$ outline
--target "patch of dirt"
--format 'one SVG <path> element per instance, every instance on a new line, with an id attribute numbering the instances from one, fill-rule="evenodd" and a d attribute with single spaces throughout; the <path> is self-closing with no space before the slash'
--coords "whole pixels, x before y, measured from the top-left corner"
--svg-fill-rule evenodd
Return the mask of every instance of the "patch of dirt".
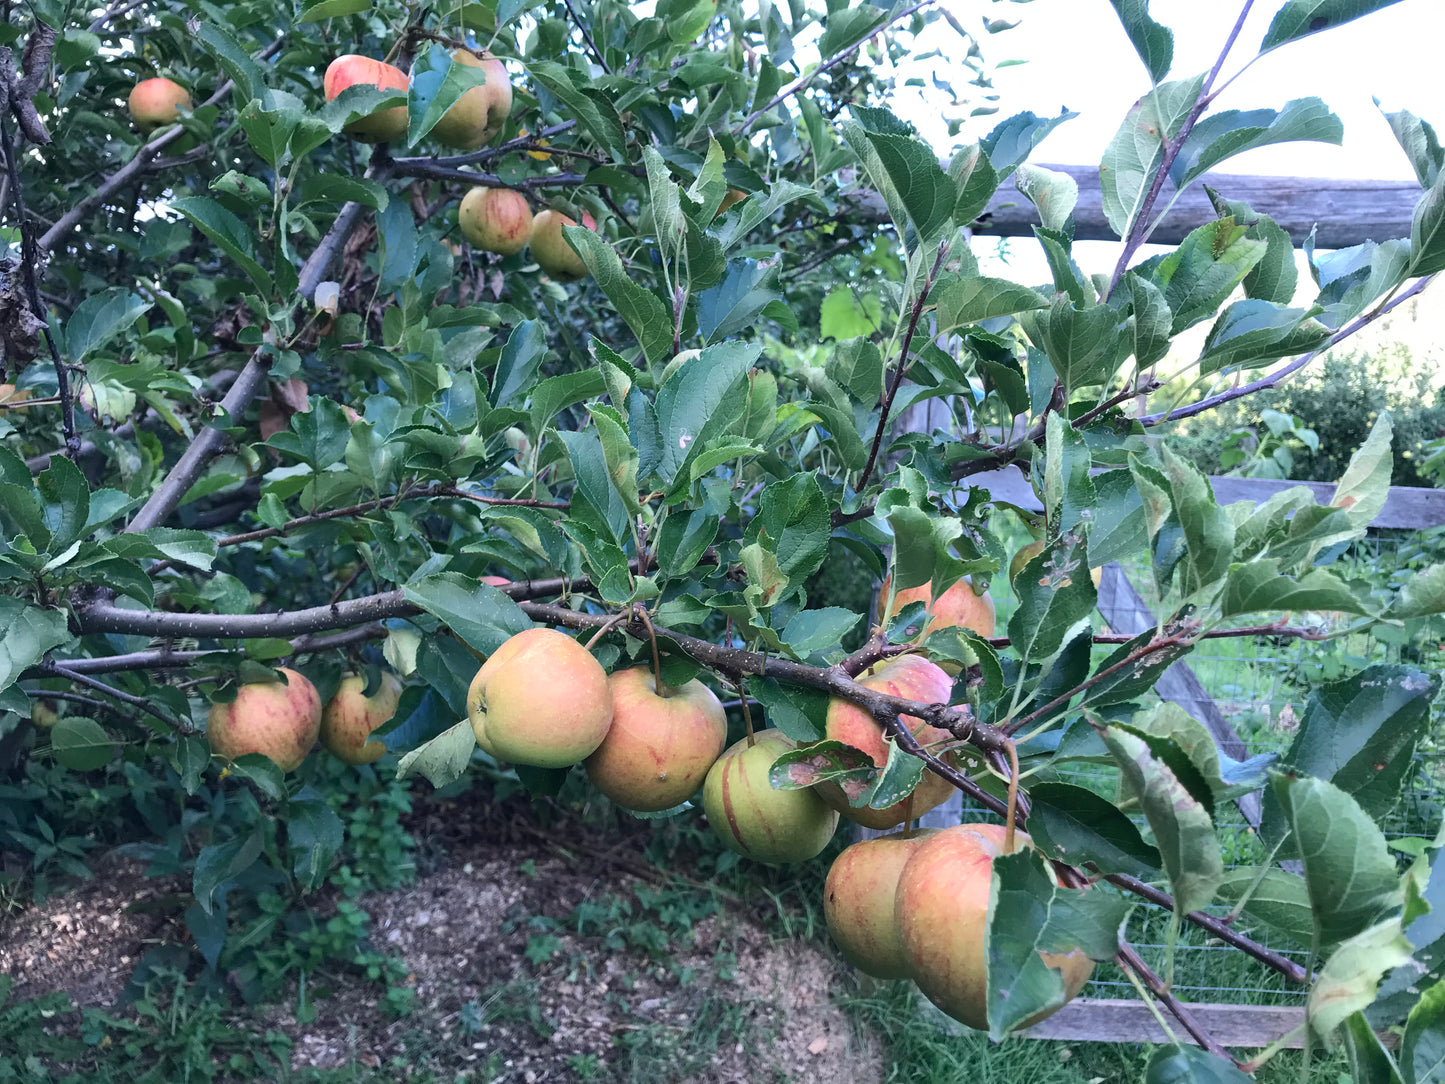
<path id="1" fill-rule="evenodd" d="M 96 859 L 93 878 L 40 905 L 0 916 L 0 973 L 14 978 L 13 997 L 33 999 L 64 990 L 79 1006 L 106 1006 L 116 1001 L 140 959 L 152 945 L 176 937 L 174 893 L 184 889 L 180 878 L 145 878 L 145 862 L 111 853 Z"/>
<path id="2" fill-rule="evenodd" d="M 424 853 L 446 854 L 410 888 L 361 897 L 376 948 L 405 962 L 413 1009 L 399 1019 L 382 1012 L 383 987 L 360 974 L 332 973 L 312 977 L 314 1020 L 297 1023 L 294 1004 L 274 1004 L 237 1015 L 237 1027 L 281 1030 L 291 1039 L 294 1068 L 423 1066 L 442 1078 L 473 1071 L 478 1081 L 660 1080 L 718 1084 L 782 1081 L 872 1084 L 884 1077 L 880 1044 L 857 1027 L 830 998 L 830 991 L 852 989 L 853 977 L 831 953 L 815 944 L 778 938 L 755 917 L 763 902 L 719 896 L 720 912 L 708 914 L 706 893 L 691 893 L 699 918 L 659 917 L 671 898 L 645 907 L 640 899 L 664 883 L 642 858 L 647 826 L 635 821 L 616 838 L 582 834 L 565 821 L 544 833 L 524 803 L 492 803 L 472 790 L 459 807 L 422 805 L 412 825 Z M 136 963 L 153 945 L 186 936 L 174 919 L 176 882 L 144 879 L 139 862 L 107 858 L 92 883 L 0 923 L 0 971 L 14 976 L 18 998 L 65 990 L 80 1005 L 109 1005 L 119 995 Z M 586 901 L 597 918 L 579 935 L 576 909 Z"/>

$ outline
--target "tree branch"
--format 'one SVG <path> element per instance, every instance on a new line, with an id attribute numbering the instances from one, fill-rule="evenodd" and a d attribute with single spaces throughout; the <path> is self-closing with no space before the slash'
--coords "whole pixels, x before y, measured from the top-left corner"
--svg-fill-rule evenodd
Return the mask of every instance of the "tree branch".
<path id="1" fill-rule="evenodd" d="M 1223 1046 L 1218 1043 L 1177 997 L 1173 995 L 1160 976 L 1151 969 L 1133 947 L 1124 942 L 1120 948 L 1116 958 L 1121 967 L 1134 973 L 1150 991 L 1170 1012 L 1203 1049 L 1233 1064 L 1238 1064 Z"/>
<path id="2" fill-rule="evenodd" d="M 100 692 L 148 714 L 163 722 L 177 733 L 187 735 L 197 733 L 195 727 L 184 721 L 173 719 L 155 707 L 148 699 L 125 692 L 87 675 L 67 668 L 59 664 L 52 662 L 44 665 L 45 676 L 64 679 Z"/>
<path id="3" fill-rule="evenodd" d="M 592 37 L 589 29 L 580 18 L 574 8 L 571 0 L 563 0 L 564 4 L 569 15 L 581 33 L 584 40 L 600 66 L 606 74 L 611 75 L 612 71 Z"/>
<path id="4" fill-rule="evenodd" d="M 518 137 L 505 143 L 456 156 L 421 156 L 393 158 L 392 162 L 403 168 L 420 163 L 428 163 L 451 168 L 491 161 L 515 150 L 544 150 L 548 153 L 566 154 L 576 157 L 584 157 L 599 161 L 607 160 L 601 156 L 540 146 L 538 141 L 572 130 L 578 123 L 574 120 L 568 120 L 541 130 L 536 133 Z"/>
<path id="5" fill-rule="evenodd" d="M 1252 382 L 1205 398 L 1186 407 L 1144 416 L 1138 419 L 1143 426 L 1150 427 L 1195 416 L 1228 402 L 1276 386 L 1301 369 L 1312 360 L 1423 291 L 1437 276 L 1432 275 L 1419 279 L 1398 295 L 1358 318 L 1335 334 L 1322 346 L 1298 358 L 1270 374 Z"/>

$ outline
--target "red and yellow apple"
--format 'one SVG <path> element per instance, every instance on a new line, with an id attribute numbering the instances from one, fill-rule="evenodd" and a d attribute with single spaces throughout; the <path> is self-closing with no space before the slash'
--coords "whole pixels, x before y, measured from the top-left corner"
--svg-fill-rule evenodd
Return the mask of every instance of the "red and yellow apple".
<path id="1" fill-rule="evenodd" d="M 694 795 L 726 744 L 727 720 L 721 703 L 713 692 L 695 678 L 680 688 L 664 687 L 660 696 L 650 669 L 637 667 L 615 671 L 609 678 L 613 699 L 613 722 L 599 748 L 586 760 L 587 775 L 600 791 L 623 808 L 640 812 L 653 812 L 672 808 Z"/>
<path id="2" fill-rule="evenodd" d="M 824 913 L 829 932 L 847 960 L 863 972 L 880 979 L 907 978 L 910 973 L 903 954 L 903 946 L 896 917 L 896 894 L 902 869 L 919 845 L 938 831 L 926 828 L 909 836 L 898 832 L 852 844 L 834 860 L 824 885 Z"/>
<path id="3" fill-rule="evenodd" d="M 365 695 L 366 677 L 350 674 L 343 678 L 337 692 L 324 708 L 321 719 L 320 738 L 323 745 L 339 759 L 350 765 L 369 764 L 380 758 L 386 750 L 382 741 L 370 740 L 370 735 L 395 715 L 403 685 L 395 675 L 387 673 L 382 676 L 378 689 L 369 697 Z"/>
<path id="4" fill-rule="evenodd" d="M 726 192 L 715 214 L 715 218 L 720 216 L 736 204 L 747 198 L 748 193 L 736 188 L 729 188 Z"/>
<path id="5" fill-rule="evenodd" d="M 561 281 L 574 281 L 587 275 L 587 268 L 583 260 L 568 243 L 563 232 L 563 227 L 578 225 L 575 220 L 555 210 L 546 209 L 536 215 L 532 222 L 530 244 L 533 257 L 547 274 Z M 597 224 L 590 214 L 583 212 L 583 225 L 594 232 Z"/>
<path id="6" fill-rule="evenodd" d="M 323 89 L 326 100 L 330 102 L 351 86 L 374 86 L 381 90 L 394 89 L 406 91 L 409 85 L 408 74 L 395 67 L 372 58 L 354 54 L 348 54 L 335 58 L 327 68 L 323 80 Z M 392 142 L 405 137 L 409 118 L 406 106 L 399 105 L 382 109 L 351 122 L 342 129 L 345 133 L 365 142 Z"/>
<path id="7" fill-rule="evenodd" d="M 212 754 L 232 760 L 246 754 L 259 753 L 268 757 L 285 772 L 298 768 L 318 738 L 323 707 L 316 688 L 305 676 L 290 668 L 280 668 L 287 681 L 251 683 L 240 686 L 233 701 L 213 703 L 208 716 L 207 736 Z"/>
<path id="8" fill-rule="evenodd" d="M 605 671 L 588 650 L 572 638 L 551 628 L 534 628 L 512 635 L 486 660 L 471 683 L 468 696 L 468 712 L 478 744 L 493 757 L 510 763 L 549 768 L 565 767 L 580 762 L 593 753 L 605 738 L 613 717 L 613 700 Z"/>
<path id="9" fill-rule="evenodd" d="M 922 634 L 923 638 L 935 631 L 950 627 L 961 627 L 971 630 L 984 637 L 993 637 L 996 624 L 995 606 L 987 594 L 979 595 L 974 592 L 970 576 L 966 576 L 949 588 L 938 599 L 932 599 L 931 584 L 925 584 L 898 591 L 886 613 L 881 612 L 888 604 L 890 579 L 886 577 L 880 589 L 879 604 L 880 608 L 879 623 L 884 625 L 895 614 L 914 602 L 923 602 L 926 607 L 927 619 Z"/>
<path id="10" fill-rule="evenodd" d="M 779 731 L 770 729 L 758 732 L 751 747 L 745 737 L 727 749 L 708 772 L 703 789 L 703 804 L 709 825 L 727 847 L 747 857 L 770 864 L 804 861 L 818 855 L 832 837 L 839 815 L 825 804 L 812 788 L 777 790 L 770 785 L 771 764 L 782 754 L 794 748 L 794 743 Z"/>
<path id="11" fill-rule="evenodd" d="M 466 91 L 433 127 L 430 134 L 438 142 L 450 148 L 467 151 L 477 149 L 489 142 L 501 129 L 510 114 L 513 101 L 513 92 L 504 64 L 489 53 L 481 59 L 468 50 L 458 49 L 452 53 L 452 63 L 484 69 L 485 82 Z"/>
<path id="12" fill-rule="evenodd" d="M 922 992 L 942 1011 L 972 1028 L 987 1030 L 987 967 L 984 949 L 992 878 L 992 860 L 1005 853 L 1005 827 L 991 824 L 965 824 L 951 827 L 927 838 L 908 858 L 899 877 L 895 903 L 905 965 Z M 1066 955 L 1039 954 L 1047 966 L 1061 970 L 1066 988 L 1066 1000 L 1074 998 L 1092 973 L 1093 962 L 1077 950 Z M 1032 845 L 1027 835 L 1016 831 L 1013 851 Z M 1023 1021 L 1019 1027 L 1027 1027 L 1050 1015 L 1050 1010 Z"/>
<path id="13" fill-rule="evenodd" d="M 193 108 L 189 93 L 177 83 L 167 78 L 156 77 L 141 81 L 131 91 L 128 98 L 128 107 L 133 119 L 140 128 L 148 130 L 178 121 L 180 108 L 189 110 Z"/>
<path id="14" fill-rule="evenodd" d="M 458 209 L 458 220 L 461 233 L 473 247 L 503 255 L 512 255 L 527 245 L 532 231 L 533 217 L 525 196 L 512 189 L 478 186 L 472 188 L 463 199 Z"/>
<path id="15" fill-rule="evenodd" d="M 878 692 L 926 703 L 948 703 L 954 680 L 941 668 L 919 655 L 901 655 L 875 665 L 858 678 L 859 684 Z M 882 830 L 901 824 L 910 815 L 915 818 L 945 801 L 955 789 L 945 779 L 926 769 L 910 800 L 900 801 L 884 809 L 850 806 L 845 785 L 830 781 L 816 785 L 821 799 L 848 819 L 871 829 Z M 843 742 L 863 752 L 880 768 L 888 762 L 889 748 L 880 725 L 866 709 L 845 699 L 830 698 L 825 725 L 826 738 Z M 900 717 L 923 746 L 930 747 L 952 738 L 948 733 L 913 716 Z"/>

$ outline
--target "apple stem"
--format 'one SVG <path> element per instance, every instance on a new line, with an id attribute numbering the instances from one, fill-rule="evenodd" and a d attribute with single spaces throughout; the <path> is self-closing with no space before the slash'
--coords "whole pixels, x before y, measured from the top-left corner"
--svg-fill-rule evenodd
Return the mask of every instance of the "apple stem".
<path id="1" fill-rule="evenodd" d="M 1004 743 L 1010 766 L 1010 774 L 1008 782 L 1006 813 L 1004 850 L 1006 854 L 1014 854 L 1015 832 L 1015 824 L 1018 795 L 1019 767 L 1015 743 L 1010 739 Z"/>
<path id="2" fill-rule="evenodd" d="M 590 650 L 607 634 L 628 618 L 628 612 L 624 611 L 615 615 L 605 623 L 599 627 L 583 646 L 586 650 Z"/>
<path id="3" fill-rule="evenodd" d="M 657 695 L 661 698 L 667 697 L 661 674 L 660 655 L 655 627 L 645 607 L 640 605 L 636 607 L 636 612 L 647 629 L 652 651 L 654 674 Z"/>
<path id="4" fill-rule="evenodd" d="M 739 677 L 734 685 L 738 692 L 745 726 L 747 747 L 752 748 L 755 744 L 755 733 L 749 704 L 749 700 L 744 681 Z"/>

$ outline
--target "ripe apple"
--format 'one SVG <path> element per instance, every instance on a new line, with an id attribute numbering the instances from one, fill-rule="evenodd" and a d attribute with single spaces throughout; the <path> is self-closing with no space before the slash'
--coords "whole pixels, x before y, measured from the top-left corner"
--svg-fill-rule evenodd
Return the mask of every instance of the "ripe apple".
<path id="1" fill-rule="evenodd" d="M 287 682 L 252 683 L 241 686 L 234 700 L 228 703 L 214 702 L 208 716 L 207 737 L 213 754 L 230 760 L 251 753 L 260 753 L 268 757 L 284 771 L 296 770 L 318 739 L 322 710 L 318 692 L 309 680 L 295 670 L 280 668 Z"/>
<path id="2" fill-rule="evenodd" d="M 528 243 L 534 220 L 525 196 L 512 189 L 478 186 L 472 188 L 462 200 L 458 213 L 459 226 L 464 237 L 473 247 L 503 255 L 511 255 L 521 250 Z"/>
<path id="3" fill-rule="evenodd" d="M 993 858 L 1004 854 L 1005 828 L 990 824 L 966 824 L 950 827 L 928 838 L 908 858 L 900 874 L 896 898 L 896 912 L 905 963 L 921 991 L 944 1012 L 968 1026 L 982 1030 L 987 1028 L 985 937 L 990 895 Z M 1076 950 L 1066 955 L 1040 954 L 1046 965 L 1062 970 L 1068 1000 L 1076 996 L 1092 972 L 1093 962 Z M 1026 833 L 1015 832 L 1014 852 L 1032 844 Z M 1044 1011 L 1018 1025 L 1025 1028 L 1051 1014 Z"/>
<path id="4" fill-rule="evenodd" d="M 10 409 L 19 412 L 26 412 L 29 408 L 20 404 L 32 397 L 29 389 L 17 390 L 14 384 L 0 384 L 0 417 L 3 417 Z"/>
<path id="5" fill-rule="evenodd" d="M 927 703 L 947 703 L 954 681 L 943 669 L 919 655 L 902 655 L 875 665 L 858 678 L 859 683 L 875 691 Z M 830 699 L 825 723 L 827 739 L 841 741 L 867 754 L 878 768 L 886 765 L 889 751 L 881 726 L 863 707 L 837 697 Z M 829 781 L 815 787 L 825 802 L 851 821 L 878 831 L 903 823 L 910 812 L 909 802 L 901 801 L 884 809 L 851 807 L 842 785 Z M 945 801 L 954 792 L 951 783 L 927 769 L 911 796 L 911 815 L 916 818 Z M 915 716 L 901 716 L 901 720 L 925 747 L 951 739 L 947 731 L 926 725 Z"/>
<path id="6" fill-rule="evenodd" d="M 933 631 L 950 627 L 961 627 L 971 630 L 984 637 L 993 637 L 996 624 L 995 604 L 987 594 L 979 595 L 974 592 L 970 577 L 965 577 L 946 590 L 937 600 L 931 599 L 931 584 L 925 584 L 899 591 L 887 613 L 880 612 L 888 603 L 890 579 L 886 577 L 880 589 L 880 609 L 879 624 L 885 624 L 895 614 L 908 605 L 920 601 L 925 603 L 928 618 L 923 631 L 924 638 Z"/>
<path id="7" fill-rule="evenodd" d="M 486 575 L 481 578 L 481 582 L 488 585 L 496 587 L 501 587 L 510 584 L 512 581 L 503 576 L 493 575 Z"/>
<path id="8" fill-rule="evenodd" d="M 548 628 L 533 628 L 513 635 L 486 660 L 471 683 L 468 698 L 468 712 L 478 744 L 490 754 L 505 762 L 548 768 L 564 767 L 580 762 L 594 752 L 606 736 L 613 717 L 613 701 L 605 671 L 586 648 L 561 632 Z"/>
<path id="9" fill-rule="evenodd" d="M 563 227 L 578 225 L 575 220 L 557 211 L 546 209 L 536 215 L 533 220 L 530 238 L 532 255 L 547 274 L 561 281 L 574 281 L 587 275 L 587 268 L 583 260 L 568 243 L 563 233 Z M 596 223 L 590 214 L 583 212 L 583 225 L 595 231 Z"/>
<path id="10" fill-rule="evenodd" d="M 325 706 L 321 717 L 320 738 L 323 745 L 344 763 L 355 765 L 372 763 L 385 753 L 383 742 L 369 740 L 371 733 L 392 718 L 396 711 L 403 685 L 394 674 L 385 673 L 378 689 L 369 697 L 365 695 L 366 679 L 358 674 L 344 677 L 335 696 Z"/>
<path id="11" fill-rule="evenodd" d="M 623 808 L 640 812 L 653 812 L 672 808 L 694 795 L 726 744 L 727 720 L 721 703 L 713 692 L 695 678 L 680 688 L 665 687 L 659 696 L 651 671 L 643 666 L 615 671 L 609 678 L 613 699 L 613 722 L 604 740 L 586 762 L 587 775 L 600 791 Z"/>
<path id="12" fill-rule="evenodd" d="M 851 844 L 834 860 L 824 885 L 824 913 L 829 932 L 848 961 L 867 974 L 884 980 L 910 977 L 896 918 L 895 898 L 902 868 L 918 847 L 938 829 L 924 829 L 906 837 L 900 832 Z"/>
<path id="13" fill-rule="evenodd" d="M 1011 560 L 1009 570 L 1009 579 L 1012 584 L 1030 561 L 1045 549 L 1047 543 L 1043 540 L 1036 540 L 1020 548 Z M 1090 569 L 1090 575 L 1096 589 L 1101 585 L 1103 568 L 1099 567 Z"/>
<path id="14" fill-rule="evenodd" d="M 179 108 L 189 110 L 193 108 L 189 93 L 177 83 L 170 79 L 157 77 L 141 81 L 131 91 L 128 100 L 129 110 L 135 123 L 144 130 L 151 130 L 163 125 L 173 123 L 179 119 Z"/>
<path id="15" fill-rule="evenodd" d="M 469 151 L 477 149 L 489 142 L 501 129 L 511 112 L 513 92 L 504 64 L 489 53 L 481 59 L 468 50 L 458 49 L 452 53 L 452 63 L 481 68 L 485 71 L 485 83 L 466 91 L 433 127 L 430 134 L 438 142 L 450 148 Z"/>
<path id="16" fill-rule="evenodd" d="M 350 86 L 369 85 L 383 90 L 394 89 L 406 91 L 409 85 L 407 74 L 396 67 L 371 58 L 355 54 L 347 54 L 333 60 L 324 74 L 323 88 L 326 101 L 332 101 Z M 405 137 L 408 123 L 406 106 L 395 106 L 382 109 L 368 116 L 357 119 L 344 127 L 343 132 L 363 141 L 377 143 L 395 141 Z"/>
<path id="17" fill-rule="evenodd" d="M 726 750 L 708 772 L 703 789 L 703 805 L 710 825 L 727 847 L 757 861 L 773 864 L 804 861 L 819 855 L 832 836 L 838 822 L 838 814 L 827 806 L 812 789 L 774 790 L 769 777 L 772 762 L 795 744 L 778 730 L 770 729 L 759 732 L 752 747 L 744 737 Z"/>

